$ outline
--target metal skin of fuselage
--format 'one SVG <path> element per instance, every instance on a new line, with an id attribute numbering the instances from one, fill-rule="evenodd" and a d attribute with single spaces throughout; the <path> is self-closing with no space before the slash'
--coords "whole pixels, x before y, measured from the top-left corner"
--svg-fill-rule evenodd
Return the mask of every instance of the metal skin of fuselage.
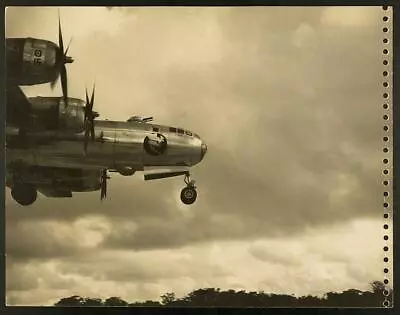
<path id="1" fill-rule="evenodd" d="M 75 168 L 88 169 L 117 169 L 125 167 L 129 167 L 136 171 L 143 171 L 146 167 L 193 166 L 199 163 L 205 155 L 205 143 L 199 137 L 169 132 L 169 126 L 138 122 L 126 122 L 102 120 L 95 120 L 95 141 L 89 141 L 87 155 L 83 153 L 84 132 L 77 133 L 53 131 L 35 132 L 29 133 L 28 138 L 35 144 L 27 148 L 7 148 L 6 154 L 7 162 L 18 161 L 28 165 L 33 165 L 45 167 Z M 157 156 L 153 156 L 147 153 L 144 148 L 144 141 L 147 136 L 155 137 L 154 127 L 166 138 L 168 144 L 164 153 Z M 7 127 L 7 136 L 18 136 L 18 128 Z"/>

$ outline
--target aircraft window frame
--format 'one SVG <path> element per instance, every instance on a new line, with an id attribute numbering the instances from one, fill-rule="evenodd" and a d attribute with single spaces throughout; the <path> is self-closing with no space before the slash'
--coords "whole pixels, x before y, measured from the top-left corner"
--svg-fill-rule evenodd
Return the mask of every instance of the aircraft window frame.
<path id="1" fill-rule="evenodd" d="M 189 136 L 192 136 L 192 133 L 190 131 L 186 130 L 185 129 L 185 134 Z"/>
<path id="2" fill-rule="evenodd" d="M 153 132 L 159 132 L 159 128 L 157 127 L 153 127 Z"/>
<path id="3" fill-rule="evenodd" d="M 177 133 L 181 135 L 184 135 L 185 134 L 184 129 L 180 128 L 177 128 Z"/>
<path id="4" fill-rule="evenodd" d="M 173 127 L 169 127 L 169 131 L 172 132 L 176 133 L 177 132 L 177 128 Z"/>

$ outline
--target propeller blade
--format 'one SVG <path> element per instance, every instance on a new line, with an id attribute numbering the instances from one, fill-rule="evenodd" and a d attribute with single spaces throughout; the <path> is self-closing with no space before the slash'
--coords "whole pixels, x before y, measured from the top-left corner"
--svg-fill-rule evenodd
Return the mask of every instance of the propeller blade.
<path id="1" fill-rule="evenodd" d="M 84 149 L 85 155 L 87 154 L 88 138 L 89 132 L 88 128 L 85 128 L 84 143 Z M 87 125 L 87 122 L 86 123 Z"/>
<path id="2" fill-rule="evenodd" d="M 60 17 L 60 13 L 58 9 L 58 14 L 59 30 L 59 47 L 62 53 L 64 52 L 63 38 L 62 35 L 61 26 Z"/>
<path id="3" fill-rule="evenodd" d="M 103 198 L 106 198 L 107 194 L 107 177 L 104 181 L 104 183 L 103 188 L 104 186 Z"/>
<path id="4" fill-rule="evenodd" d="M 94 99 L 95 91 L 95 83 L 93 86 L 92 94 L 89 102 L 89 98 L 87 88 L 85 88 L 86 105 L 85 106 L 85 116 L 84 120 L 85 124 L 84 127 L 85 133 L 84 144 L 85 154 L 87 153 L 87 149 L 89 138 L 89 134 L 91 138 L 91 141 L 95 141 L 94 119 L 99 116 L 97 112 L 93 112 Z"/>
<path id="5" fill-rule="evenodd" d="M 101 198 L 100 196 L 101 200 L 101 201 L 106 198 L 106 191 L 103 187 L 101 193 Z"/>
<path id="6" fill-rule="evenodd" d="M 91 124 L 91 131 L 90 129 L 91 135 L 91 140 L 94 141 L 95 139 L 94 123 L 94 121 L 92 117 Z"/>
<path id="7" fill-rule="evenodd" d="M 85 89 L 86 102 L 85 109 L 85 119 L 84 117 L 85 121 L 86 121 L 88 117 L 88 113 L 89 99 L 87 89 L 86 87 Z"/>
<path id="8" fill-rule="evenodd" d="M 95 85 L 94 83 L 91 97 L 90 104 L 90 110 L 92 110 L 94 102 L 95 87 Z"/>
<path id="9" fill-rule="evenodd" d="M 66 55 L 69 49 L 70 45 L 72 41 L 72 37 L 70 40 L 66 50 L 64 51 L 63 35 L 62 35 L 60 15 L 60 11 L 58 10 L 59 33 L 59 49 L 57 61 L 58 59 L 57 66 L 56 66 L 60 72 L 62 89 L 65 106 L 68 107 L 68 88 L 67 73 L 65 65 L 67 63 L 72 63 L 73 61 L 72 57 L 67 57 Z M 53 81 L 51 83 L 51 88 L 54 89 L 54 87 L 57 81 L 58 77 Z"/>
<path id="10" fill-rule="evenodd" d="M 68 107 L 68 89 L 67 74 L 65 65 L 64 63 L 61 67 L 60 75 L 61 77 L 61 81 L 63 96 L 65 103 L 66 107 Z"/>
<path id="11" fill-rule="evenodd" d="M 105 169 L 102 171 L 101 184 L 101 194 L 100 199 L 102 200 L 106 198 L 107 192 L 107 179 L 109 179 L 109 177 L 107 175 L 107 169 Z"/>
<path id="12" fill-rule="evenodd" d="M 59 76 L 57 74 L 57 76 L 52 82 L 51 80 L 50 86 L 53 91 L 56 84 L 58 81 Z"/>
<path id="13" fill-rule="evenodd" d="M 86 104 L 89 104 L 89 100 L 87 88 L 85 86 L 85 92 L 86 100 Z"/>
<path id="14" fill-rule="evenodd" d="M 71 36 L 71 38 L 66 49 L 64 53 L 63 53 L 65 57 L 66 57 L 71 43 L 73 38 Z"/>

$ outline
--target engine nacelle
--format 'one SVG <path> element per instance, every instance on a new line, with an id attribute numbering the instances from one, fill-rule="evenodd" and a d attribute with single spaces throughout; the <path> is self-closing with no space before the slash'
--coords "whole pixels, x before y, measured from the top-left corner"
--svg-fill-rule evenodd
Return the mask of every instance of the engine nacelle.
<path id="1" fill-rule="evenodd" d="M 80 192 L 95 191 L 100 189 L 101 173 L 97 170 L 87 170 L 68 168 L 44 167 L 37 167 L 33 166 L 18 170 L 18 175 L 22 178 L 25 183 L 30 183 L 36 186 L 47 188 L 47 194 L 49 195 L 53 194 L 53 198 L 57 196 L 57 192 L 64 192 L 68 191 L 73 192 Z M 12 176 L 8 178 L 7 185 L 9 187 L 14 185 L 13 178 Z"/>
<path id="2" fill-rule="evenodd" d="M 63 190 L 69 190 L 72 192 L 83 192 L 96 191 L 100 189 L 101 181 L 100 175 L 99 171 L 95 170 L 69 169 L 57 168 L 52 168 L 53 174 L 49 175 L 53 182 L 54 187 Z"/>
<path id="3" fill-rule="evenodd" d="M 166 151 L 167 147 L 167 140 L 165 136 L 160 133 L 156 133 L 158 134 L 151 134 L 150 136 L 146 136 L 146 137 L 143 144 L 145 152 L 153 156 L 157 156 L 161 155 Z"/>
<path id="4" fill-rule="evenodd" d="M 28 99 L 32 105 L 32 126 L 35 131 L 42 130 L 55 130 L 77 132 L 82 132 L 84 125 L 84 108 L 85 104 L 83 100 L 72 98 L 68 98 L 68 107 L 66 107 L 63 98 L 59 97 L 34 97 Z"/>
<path id="5" fill-rule="evenodd" d="M 58 75 L 57 62 L 57 58 L 60 54 L 59 47 L 54 43 L 47 40 L 32 38 L 6 38 L 7 79 L 19 85 L 32 85 L 45 83 L 53 81 Z"/>

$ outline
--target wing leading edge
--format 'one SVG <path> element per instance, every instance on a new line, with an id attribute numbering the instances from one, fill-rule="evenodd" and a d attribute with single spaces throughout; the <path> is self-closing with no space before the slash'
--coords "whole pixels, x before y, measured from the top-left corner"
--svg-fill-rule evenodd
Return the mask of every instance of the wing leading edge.
<path id="1" fill-rule="evenodd" d="M 19 86 L 8 83 L 6 87 L 6 104 L 7 120 L 7 124 L 15 125 L 20 126 L 28 126 L 30 119 L 30 114 L 32 106 L 27 98 Z"/>

